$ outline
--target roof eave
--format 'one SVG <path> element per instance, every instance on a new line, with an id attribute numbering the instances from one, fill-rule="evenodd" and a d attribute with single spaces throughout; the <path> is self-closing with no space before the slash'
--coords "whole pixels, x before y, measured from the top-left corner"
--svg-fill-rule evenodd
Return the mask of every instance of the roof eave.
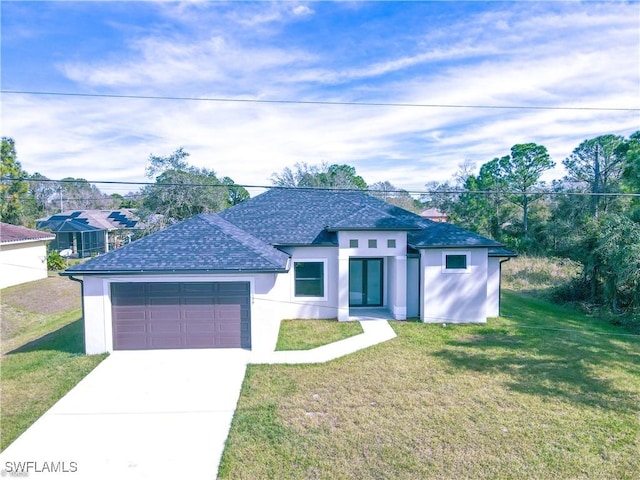
<path id="1" fill-rule="evenodd" d="M 330 232 L 349 231 L 418 231 L 423 229 L 419 227 L 359 227 L 327 227 L 326 230 Z"/>
<path id="2" fill-rule="evenodd" d="M 409 244 L 410 247 L 417 249 L 432 249 L 453 248 L 457 248 L 461 249 L 468 248 L 494 248 L 499 247 L 499 245 L 493 244 L 450 244 L 428 245 L 423 245 Z"/>
<path id="3" fill-rule="evenodd" d="M 33 239 L 18 240 L 12 241 L 4 241 L 0 242 L 0 245 L 12 245 L 16 244 L 29 243 L 45 241 L 50 241 L 55 240 L 56 236 L 51 236 L 53 237 L 48 237 Z"/>
<path id="4" fill-rule="evenodd" d="M 130 270 L 66 270 L 59 273 L 62 276 L 89 276 L 120 275 L 127 276 L 150 275 L 182 274 L 189 275 L 218 274 L 246 274 L 269 273 L 286 273 L 290 270 L 287 268 L 273 268 L 271 269 L 227 269 L 223 270 L 219 269 L 168 269 L 160 270 L 152 269 Z"/>

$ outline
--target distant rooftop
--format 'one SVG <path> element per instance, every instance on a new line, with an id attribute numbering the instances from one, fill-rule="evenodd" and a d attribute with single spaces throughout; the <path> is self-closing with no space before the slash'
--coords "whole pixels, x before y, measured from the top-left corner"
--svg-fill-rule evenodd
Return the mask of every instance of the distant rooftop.
<path id="1" fill-rule="evenodd" d="M 52 240 L 56 237 L 50 233 L 5 223 L 0 222 L 0 243 L 4 244 L 33 241 Z"/>

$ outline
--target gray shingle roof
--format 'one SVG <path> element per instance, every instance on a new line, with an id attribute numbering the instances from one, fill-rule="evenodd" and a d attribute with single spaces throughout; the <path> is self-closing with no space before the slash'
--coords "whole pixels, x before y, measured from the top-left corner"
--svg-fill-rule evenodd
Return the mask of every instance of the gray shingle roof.
<path id="1" fill-rule="evenodd" d="M 416 232 L 410 232 L 408 236 L 408 243 L 415 248 L 438 248 L 451 247 L 455 248 L 462 247 L 500 247 L 504 246 L 500 243 L 454 225 L 449 223 L 439 222 L 434 222 L 427 219 L 422 219 L 421 223 L 422 229 Z"/>
<path id="2" fill-rule="evenodd" d="M 300 189 L 273 189 L 222 212 L 222 217 L 266 242 L 275 245 L 308 245 L 337 244 L 335 231 L 359 229 L 366 230 L 408 230 L 409 244 L 415 248 L 446 247 L 500 247 L 502 244 L 451 224 L 433 222 L 418 215 L 383 201 L 364 192 L 352 191 L 310 190 Z"/>
<path id="3" fill-rule="evenodd" d="M 73 275 L 97 273 L 161 273 L 178 271 L 189 272 L 287 271 L 289 256 L 234 226 L 215 214 L 203 214 L 191 218 L 129 244 L 106 254 L 65 270 L 66 275 Z"/>
<path id="4" fill-rule="evenodd" d="M 395 228 L 405 230 L 416 227 L 420 217 L 378 199 L 364 192 L 296 189 L 272 189 L 220 213 L 225 219 L 264 241 L 274 245 L 337 245 L 336 234 L 326 230 L 341 226 L 349 229 L 347 219 L 356 220 L 359 212 L 363 217 L 357 221 L 362 229 L 375 229 L 388 230 L 392 223 Z"/>

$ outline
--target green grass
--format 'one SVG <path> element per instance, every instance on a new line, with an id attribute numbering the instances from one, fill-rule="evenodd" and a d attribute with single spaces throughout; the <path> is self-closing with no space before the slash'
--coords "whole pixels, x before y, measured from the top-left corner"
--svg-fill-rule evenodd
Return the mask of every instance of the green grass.
<path id="1" fill-rule="evenodd" d="M 75 321 L 47 335 L 43 338 L 27 344 L 0 359 L 0 373 L 2 414 L 0 424 L 0 449 L 4 449 L 58 400 L 72 388 L 105 358 L 105 355 L 83 356 L 82 325 L 80 318 Z"/>
<path id="2" fill-rule="evenodd" d="M 231 479 L 352 478 L 427 479 L 566 478 L 631 479 L 640 478 L 640 337 L 620 333 L 624 331 L 578 313 L 520 293 L 503 292 L 503 315 L 485 325 L 428 325 L 410 322 L 394 322 L 398 338 L 323 365 L 255 365 L 249 366 L 221 464 L 220 477 Z"/>
<path id="3" fill-rule="evenodd" d="M 2 356 L 0 360 L 0 404 L 2 408 L 0 419 L 0 450 L 3 450 L 93 369 L 105 356 L 85 356 L 79 306 L 79 286 L 65 279 L 51 277 L 44 280 L 2 290 Z"/>
<path id="4" fill-rule="evenodd" d="M 279 334 L 276 350 L 308 350 L 346 338 L 363 333 L 363 330 L 359 322 L 340 322 L 331 319 L 321 320 L 294 319 L 290 320 L 281 320 Z"/>

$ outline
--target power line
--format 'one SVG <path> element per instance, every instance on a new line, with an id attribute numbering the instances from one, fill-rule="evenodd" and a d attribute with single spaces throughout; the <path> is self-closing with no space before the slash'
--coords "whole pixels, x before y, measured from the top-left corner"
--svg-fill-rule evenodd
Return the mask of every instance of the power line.
<path id="1" fill-rule="evenodd" d="M 226 103 L 275 104 L 337 106 L 357 106 L 433 108 L 466 109 L 515 110 L 539 110 L 562 111 L 620 111 L 633 112 L 640 111 L 640 107 L 571 107 L 549 106 L 501 105 L 467 104 L 410 103 L 394 102 L 333 101 L 294 100 L 286 99 L 266 99 L 244 98 L 210 97 L 168 96 L 111 94 L 78 93 L 70 92 L 0 90 L 0 93 L 45 96 L 60 96 L 94 98 L 104 98 L 150 100 L 181 101 L 192 101 Z"/>
<path id="2" fill-rule="evenodd" d="M 53 183 L 92 184 L 169 187 L 231 188 L 260 189 L 288 189 L 343 192 L 362 192 L 379 195 L 392 194 L 427 195 L 436 195 L 440 194 L 453 195 L 477 194 L 484 195 L 523 195 L 532 196 L 536 195 L 549 196 L 559 196 L 564 195 L 573 196 L 624 197 L 640 197 L 640 192 L 634 193 L 612 192 L 591 192 L 569 191 L 562 192 L 556 191 L 534 190 L 525 192 L 519 191 L 481 190 L 464 190 L 458 189 L 436 190 L 383 190 L 352 188 L 330 187 L 300 187 L 269 185 L 261 185 L 210 183 L 167 183 L 99 180 L 86 180 L 82 181 L 74 180 L 32 179 L 27 177 L 9 178 L 0 178 L 0 182 L 10 181 L 49 182 Z M 142 194 L 133 193 L 137 196 Z"/>

